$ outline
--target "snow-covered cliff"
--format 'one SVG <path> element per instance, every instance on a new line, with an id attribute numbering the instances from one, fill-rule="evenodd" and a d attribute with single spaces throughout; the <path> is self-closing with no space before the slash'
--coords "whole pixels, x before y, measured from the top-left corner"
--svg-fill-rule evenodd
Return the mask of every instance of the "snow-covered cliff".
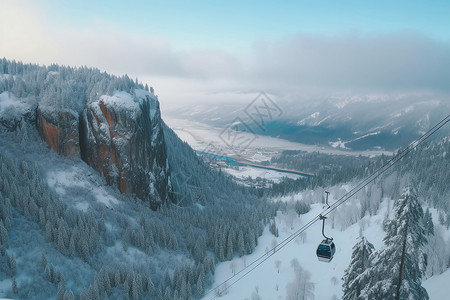
<path id="1" fill-rule="evenodd" d="M 103 73 L 96 69 L 61 67 L 54 65 L 49 67 L 23 64 L 0 59 L 0 132 L 15 132 L 24 127 L 35 126 L 40 136 L 51 149 L 63 156 L 80 157 L 94 169 L 103 175 L 109 185 L 115 186 L 123 193 L 135 196 L 147 202 L 152 209 L 157 209 L 159 205 L 169 199 L 170 182 L 166 148 L 158 99 L 154 94 L 153 89 L 125 76 L 119 77 Z"/>
<path id="2" fill-rule="evenodd" d="M 102 95 L 93 101 L 89 101 L 79 115 L 69 112 L 37 108 L 36 125 L 41 137 L 49 146 L 60 154 L 66 156 L 79 156 L 92 167 L 103 175 L 109 185 L 117 186 L 121 193 L 132 194 L 143 200 L 148 201 L 152 209 L 156 209 L 160 204 L 168 199 L 169 193 L 167 156 L 158 101 L 153 94 L 144 90 L 136 89 L 133 94 L 122 91 L 116 91 L 112 96 Z"/>

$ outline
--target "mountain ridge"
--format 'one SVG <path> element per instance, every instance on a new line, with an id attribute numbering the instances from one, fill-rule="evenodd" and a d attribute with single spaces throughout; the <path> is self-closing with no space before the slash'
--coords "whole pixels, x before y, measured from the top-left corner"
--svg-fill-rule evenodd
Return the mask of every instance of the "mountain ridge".
<path id="1" fill-rule="evenodd" d="M 133 195 L 147 202 L 155 210 L 163 203 L 169 201 L 171 197 L 170 174 L 158 100 L 151 89 L 125 76 L 121 77 L 112 76 L 95 69 L 62 67 L 55 65 L 48 67 L 7 61 L 4 59 L 0 61 L 0 73 L 3 72 L 0 83 L 0 132 L 15 131 L 23 122 L 34 123 L 36 129 L 49 148 L 64 156 L 79 156 L 88 164 L 103 175 L 109 185 L 115 186 L 123 193 Z"/>

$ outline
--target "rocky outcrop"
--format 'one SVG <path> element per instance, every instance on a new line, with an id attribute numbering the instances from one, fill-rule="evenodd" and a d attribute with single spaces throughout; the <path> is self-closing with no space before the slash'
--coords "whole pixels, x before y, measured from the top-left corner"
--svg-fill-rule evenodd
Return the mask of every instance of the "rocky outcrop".
<path id="1" fill-rule="evenodd" d="M 74 114 L 60 112 L 51 114 L 43 113 L 38 109 L 36 124 L 41 137 L 45 140 L 50 148 L 65 156 L 81 156 L 82 159 L 96 170 L 104 175 L 108 184 L 119 188 L 121 193 L 133 195 L 143 200 L 148 201 L 151 208 L 156 209 L 169 198 L 169 174 L 166 150 L 158 101 L 153 94 L 142 90 L 136 90 L 136 95 L 131 95 L 125 92 L 117 92 L 112 96 L 103 95 L 96 101 L 90 102 L 78 117 Z"/>
<path id="2" fill-rule="evenodd" d="M 52 149 L 61 155 L 68 156 L 77 156 L 80 154 L 79 139 L 79 119 L 77 115 L 72 112 L 58 112 L 54 113 L 50 112 L 43 112 L 38 108 L 36 111 L 36 126 L 41 137 L 47 144 L 50 149 Z"/>

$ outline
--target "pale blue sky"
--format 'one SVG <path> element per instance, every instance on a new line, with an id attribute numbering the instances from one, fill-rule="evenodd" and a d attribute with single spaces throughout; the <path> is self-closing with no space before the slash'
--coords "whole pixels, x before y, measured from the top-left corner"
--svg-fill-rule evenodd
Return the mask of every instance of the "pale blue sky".
<path id="1" fill-rule="evenodd" d="M 298 33 L 318 34 L 331 36 L 355 32 L 375 34 L 408 30 L 417 32 L 435 39 L 450 40 L 450 1 L 305 1 L 134 1 L 130 3 L 123 1 L 43 1 L 49 20 L 54 26 L 81 28 L 88 28 L 97 22 L 111 23 L 124 30 L 138 32 L 145 34 L 161 36 L 168 40 L 176 47 L 219 47 L 228 48 L 249 46 L 255 40 L 274 39 Z"/>
<path id="2" fill-rule="evenodd" d="M 58 63 L 73 66 L 88 65 L 117 75 L 128 74 L 154 86 L 163 99 L 174 101 L 180 99 L 209 100 L 215 98 L 230 99 L 246 93 L 256 93 L 263 90 L 291 99 L 309 92 L 330 95 L 340 94 L 355 95 L 390 93 L 450 93 L 450 1 L 322 1 L 138 1 L 0 0 L 0 57 L 42 64 Z"/>

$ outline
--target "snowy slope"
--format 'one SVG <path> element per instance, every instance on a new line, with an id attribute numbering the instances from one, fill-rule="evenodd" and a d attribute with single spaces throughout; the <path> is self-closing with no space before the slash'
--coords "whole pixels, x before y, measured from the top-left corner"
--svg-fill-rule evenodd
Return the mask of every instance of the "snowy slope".
<path id="1" fill-rule="evenodd" d="M 0 93 L 0 119 L 9 119 L 18 118 L 27 113 L 27 112 L 31 112 L 36 103 L 35 99 L 33 97 L 29 97 L 24 99 L 22 98 L 18 98 L 8 92 Z"/>
<path id="2" fill-rule="evenodd" d="M 256 269 L 230 288 L 228 294 L 220 299 L 250 299 L 257 286 L 262 299 L 286 299 L 286 285 L 294 279 L 294 272 L 290 262 L 294 259 L 299 260 L 300 266 L 311 273 L 311 279 L 315 287 L 315 299 L 329 299 L 335 294 L 339 299 L 342 295 L 341 286 L 341 278 L 350 261 L 352 249 L 359 236 L 360 224 L 354 224 L 344 231 L 332 229 L 329 221 L 326 226 L 326 234 L 333 237 L 337 248 L 334 259 L 329 263 L 319 262 L 315 254 L 316 248 L 322 239 L 320 222 L 317 222 L 306 231 L 304 238 L 300 236 L 278 252 Z M 289 221 L 286 215 L 278 214 L 276 220 L 280 236 L 276 239 L 266 228 L 254 253 L 243 258 L 236 258 L 232 261 L 219 264 L 216 269 L 215 282 L 220 283 L 232 276 L 231 267 L 233 263 L 237 266 L 236 272 L 243 268 L 244 260 L 248 264 L 266 253 L 267 249 L 272 249 L 273 241 L 279 243 L 322 211 L 322 204 L 313 204 L 310 212 L 295 219 L 293 229 L 285 223 Z M 382 228 L 383 213 L 371 218 L 363 218 L 362 223 L 371 224 L 362 232 L 378 250 L 382 245 L 382 239 L 384 235 Z M 275 260 L 281 260 L 280 271 L 278 274 L 275 266 Z M 211 299 L 212 295 L 208 295 L 202 299 Z M 386 210 L 386 204 L 380 210 Z M 233 278 L 232 283 L 238 278 Z"/>
<path id="3" fill-rule="evenodd" d="M 449 285 L 450 281 L 450 269 L 448 269 L 448 270 L 441 274 L 436 276 L 434 276 L 423 282 L 423 286 L 428 292 L 430 299 L 448 299 L 449 297 L 450 289 Z"/>
<path id="4" fill-rule="evenodd" d="M 334 258 L 330 263 L 319 262 L 315 254 L 316 248 L 322 239 L 321 228 L 321 222 L 316 222 L 301 235 L 285 247 L 281 249 L 250 273 L 241 279 L 248 269 L 233 278 L 233 268 L 238 272 L 261 256 L 267 258 L 267 252 L 316 216 L 323 210 L 323 204 L 313 204 L 310 211 L 306 214 L 295 218 L 293 222 L 289 213 L 281 214 L 279 211 L 275 220 L 279 230 L 279 237 L 275 238 L 266 227 L 263 234 L 258 241 L 258 245 L 253 254 L 239 258 L 237 257 L 232 261 L 220 263 L 216 269 L 214 287 L 232 277 L 226 294 L 219 299 L 252 299 L 257 290 L 261 300 L 270 299 L 286 299 L 286 287 L 288 283 L 293 281 L 295 275 L 291 264 L 292 260 L 297 259 L 303 269 L 311 273 L 311 281 L 315 286 L 314 294 L 316 299 L 338 299 L 342 297 L 342 277 L 350 262 L 352 248 L 357 242 L 360 235 L 364 236 L 375 246 L 375 250 L 382 248 L 385 234 L 382 228 L 383 221 L 392 207 L 393 201 L 385 198 L 375 216 L 366 216 L 358 222 L 341 231 L 338 223 L 333 230 L 331 217 L 326 221 L 325 231 L 326 235 L 333 237 L 337 248 Z M 423 286 L 427 289 L 431 299 L 447 299 L 450 290 L 447 286 L 450 279 L 450 269 L 441 275 L 432 277 L 424 282 Z M 283 201 L 294 201 L 303 199 L 302 193 L 291 197 L 284 197 Z M 202 299 L 212 299 L 215 295 L 215 291 L 213 290 Z M 277 260 L 281 261 L 280 268 L 278 273 L 275 264 Z"/>

